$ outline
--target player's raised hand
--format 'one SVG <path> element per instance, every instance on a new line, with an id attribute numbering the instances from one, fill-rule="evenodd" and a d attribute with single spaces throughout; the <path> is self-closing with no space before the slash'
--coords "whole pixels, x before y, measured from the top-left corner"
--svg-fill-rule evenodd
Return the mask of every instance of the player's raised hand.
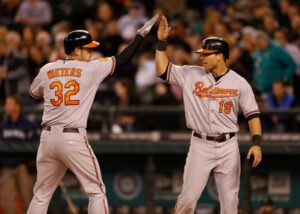
<path id="1" fill-rule="evenodd" d="M 168 26 L 168 22 L 165 16 L 163 15 L 160 20 L 159 27 L 157 33 L 158 39 L 162 41 L 166 41 L 170 33 L 171 27 Z"/>
<path id="2" fill-rule="evenodd" d="M 249 150 L 247 156 L 247 160 L 249 160 L 251 158 L 252 154 L 254 158 L 252 164 L 252 168 L 253 168 L 257 167 L 259 163 L 260 163 L 262 159 L 262 155 L 261 146 L 256 145 L 252 145 Z"/>
<path id="3" fill-rule="evenodd" d="M 154 25 L 156 23 L 160 16 L 160 14 L 157 14 L 154 16 L 141 27 L 141 28 L 137 30 L 138 34 L 142 35 L 143 37 L 149 33 Z"/>

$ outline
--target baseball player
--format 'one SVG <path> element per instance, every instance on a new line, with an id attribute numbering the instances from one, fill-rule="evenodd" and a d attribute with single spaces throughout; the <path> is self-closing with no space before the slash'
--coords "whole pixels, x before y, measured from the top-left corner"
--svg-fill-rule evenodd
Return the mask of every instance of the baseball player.
<path id="1" fill-rule="evenodd" d="M 252 167 L 256 167 L 260 162 L 262 157 L 260 144 L 261 138 L 261 126 L 259 116 L 259 110 L 252 90 L 247 81 L 232 70 L 226 67 L 225 61 L 229 55 L 229 48 L 228 44 L 224 39 L 216 37 L 209 37 L 203 41 L 203 46 L 198 52 L 203 66 L 178 66 L 170 63 L 165 51 L 166 47 L 166 40 L 170 31 L 166 18 L 163 16 L 159 24 L 158 35 L 159 42 L 155 56 L 157 75 L 163 79 L 168 83 L 179 85 L 182 89 L 187 127 L 193 130 L 191 138 L 189 151 L 187 157 L 184 171 L 182 191 L 178 198 L 175 209 L 175 214 L 189 214 L 193 213 L 197 202 L 208 180 L 210 173 L 213 173 L 218 191 L 222 214 L 237 214 L 240 173 L 240 160 L 239 149 L 236 134 L 238 131 L 237 119 L 239 108 L 242 111 L 248 122 L 253 140 L 253 144 L 249 150 L 247 157 L 254 156 Z"/>
<path id="2" fill-rule="evenodd" d="M 90 61 L 92 53 L 92 48 L 96 47 L 100 44 L 92 39 L 88 31 L 80 30 L 72 31 L 64 38 L 64 48 L 67 56 L 65 60 L 60 60 L 47 64 L 41 68 L 39 73 L 30 86 L 29 93 L 34 98 L 44 98 L 44 109 L 42 123 L 43 130 L 41 135 L 39 148 L 37 155 L 37 180 L 34 187 L 34 195 L 28 210 L 27 214 L 46 214 L 53 193 L 61 181 L 68 167 L 73 172 L 80 182 L 89 198 L 88 213 L 95 214 L 107 214 L 109 211 L 103 182 L 99 165 L 92 149 L 87 140 L 86 129 L 87 119 L 94 97 L 99 85 L 105 77 L 113 74 L 115 68 L 129 61 L 134 55 L 146 35 L 147 35 L 158 18 L 157 14 L 137 31 L 136 37 L 122 53 L 115 57 L 101 58 L 98 60 Z"/>

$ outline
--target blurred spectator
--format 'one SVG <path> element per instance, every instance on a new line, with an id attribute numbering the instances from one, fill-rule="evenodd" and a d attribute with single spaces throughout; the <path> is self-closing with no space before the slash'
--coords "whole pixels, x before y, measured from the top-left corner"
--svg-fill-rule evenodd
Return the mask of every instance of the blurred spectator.
<path id="1" fill-rule="evenodd" d="M 227 62 L 228 67 L 229 67 L 233 70 L 239 74 L 243 77 L 251 84 L 252 80 L 252 63 L 253 63 L 250 55 L 247 51 L 239 47 L 235 46 L 230 49 L 230 56 Z"/>
<path id="2" fill-rule="evenodd" d="M 16 209 L 16 198 L 21 194 L 23 201 L 23 211 L 25 212 L 29 205 L 32 195 L 33 181 L 31 176 L 28 171 L 26 164 L 27 158 L 26 156 L 20 154 L 16 155 L 6 154 L 8 155 L 1 155 L 0 162 L 3 168 L 3 187 L 1 192 L 2 196 L 2 201 L 4 205 L 5 213 L 9 214 L 13 214 L 17 213 Z M 39 137 L 39 131 L 36 125 L 28 120 L 22 113 L 22 102 L 18 97 L 14 96 L 8 96 L 6 100 L 5 107 L 6 118 L 0 126 L 0 138 L 2 142 L 8 144 L 13 142 L 17 143 L 30 142 L 36 142 Z"/>
<path id="3" fill-rule="evenodd" d="M 154 89 L 156 84 L 161 81 L 155 74 L 155 63 L 152 54 L 145 52 L 139 56 L 137 74 L 136 72 L 135 80 L 136 90 L 139 98 L 142 103 L 151 103 L 153 99 Z"/>
<path id="4" fill-rule="evenodd" d="M 300 40 L 299 42 L 300 36 L 300 14 L 299 14 L 297 15 L 296 15 L 292 17 L 291 18 L 291 25 L 292 29 L 293 41 L 295 41 L 299 48 L 300 46 Z"/>
<path id="5" fill-rule="evenodd" d="M 180 104 L 178 102 L 172 93 L 171 93 L 169 85 L 164 84 L 162 83 L 158 83 L 155 87 L 155 91 L 154 98 L 152 102 L 153 105 L 176 105 Z"/>
<path id="6" fill-rule="evenodd" d="M 14 22 L 14 17 L 18 9 L 19 5 L 21 1 L 22 0 L 2 0 L 0 6 L 0 12 L 1 10 L 0 17 L 0 25 L 12 26 Z"/>
<path id="7" fill-rule="evenodd" d="M 145 15 L 145 11 L 144 7 L 141 2 L 135 1 L 131 1 L 127 7 L 127 14 L 121 16 L 119 20 L 118 21 L 118 28 L 122 38 L 126 41 L 133 39 L 139 26 L 141 26 L 148 21 L 148 19 Z"/>
<path id="8" fill-rule="evenodd" d="M 35 45 L 40 51 L 44 58 L 48 59 L 49 56 L 52 51 L 52 38 L 49 32 L 45 31 L 40 31 L 36 34 L 35 41 Z"/>
<path id="9" fill-rule="evenodd" d="M 299 5 L 297 5 L 294 3 L 295 4 L 291 4 L 288 9 L 288 15 L 289 19 L 290 19 L 295 16 L 298 15 L 299 15 L 300 10 L 299 9 Z"/>
<path id="10" fill-rule="evenodd" d="M 110 3 L 105 1 L 104 2 L 100 2 L 97 6 L 96 15 L 96 21 L 101 21 L 99 22 L 105 26 L 111 21 L 114 19 L 114 15 L 115 15 L 114 9 Z"/>
<path id="11" fill-rule="evenodd" d="M 177 15 L 170 23 L 171 29 L 172 27 L 171 35 L 169 36 L 178 38 L 183 39 L 188 35 L 189 26 L 184 16 L 182 15 Z"/>
<path id="12" fill-rule="evenodd" d="M 51 53 L 50 52 L 49 60 L 47 61 L 52 62 L 60 59 L 64 59 L 65 58 L 64 47 L 64 38 L 67 34 L 64 32 L 58 32 L 55 36 L 54 40 L 55 40 L 54 46 Z"/>
<path id="13" fill-rule="evenodd" d="M 253 56 L 254 60 L 254 80 L 255 86 L 258 91 L 262 93 L 267 93 L 271 91 L 273 82 L 277 80 L 282 79 L 292 84 L 292 78 L 296 71 L 296 64 L 287 52 L 280 46 L 275 44 L 270 40 L 268 35 L 261 31 L 259 31 L 255 34 L 254 39 L 256 46 L 256 51 Z"/>
<path id="14" fill-rule="evenodd" d="M 243 20 L 241 19 L 235 18 L 231 20 L 230 19 L 229 26 L 229 32 L 231 32 L 231 34 L 234 39 L 235 42 L 236 40 L 236 43 L 239 43 L 242 39 Z"/>
<path id="15" fill-rule="evenodd" d="M 105 31 L 103 36 L 100 40 L 101 45 L 99 47 L 100 52 L 104 55 L 107 56 L 112 56 L 117 54 L 118 53 L 118 49 L 123 42 L 124 42 L 120 35 L 118 30 L 117 21 L 115 20 L 111 20 L 113 21 L 108 22 L 106 26 Z"/>
<path id="16" fill-rule="evenodd" d="M 200 62 L 199 55 L 193 50 L 197 50 L 201 48 L 201 43 L 202 39 L 200 35 L 197 33 L 192 33 L 186 37 L 185 40 L 186 42 L 189 46 L 191 50 L 190 51 L 190 63 L 193 64 L 199 64 Z"/>
<path id="17" fill-rule="evenodd" d="M 275 212 L 275 208 L 273 200 L 269 198 L 265 199 L 261 202 L 259 209 L 259 214 L 274 214 Z"/>
<path id="18" fill-rule="evenodd" d="M 20 34 L 16 31 L 9 31 L 6 36 L 6 41 L 8 44 L 10 49 L 15 50 L 19 50 L 21 43 L 21 38 Z"/>
<path id="19" fill-rule="evenodd" d="M 211 35 L 209 36 L 214 36 L 223 38 L 228 42 L 230 46 L 232 46 L 236 44 L 236 40 L 234 36 L 230 33 L 229 34 L 228 29 L 225 23 L 219 22 L 221 23 L 216 23 L 214 26 L 214 33 Z"/>
<path id="20" fill-rule="evenodd" d="M 280 25 L 283 25 L 288 27 L 288 28 L 292 27 L 290 25 L 290 20 L 288 16 L 288 12 L 290 5 L 291 7 L 290 0 L 279 0 L 279 5 L 280 13 L 278 13 L 278 18 Z"/>
<path id="21" fill-rule="evenodd" d="M 297 66 L 295 76 L 294 74 L 293 83 L 293 90 L 296 102 L 298 102 L 297 105 L 300 105 L 300 50 L 298 46 L 289 42 L 289 37 L 290 33 L 288 29 L 286 28 L 281 28 L 277 30 L 276 29 L 274 36 L 277 43 L 282 46 L 293 59 L 296 63 Z"/>
<path id="22" fill-rule="evenodd" d="M 168 15 L 172 16 L 176 14 L 183 12 L 181 11 L 186 11 L 186 2 L 187 4 L 188 0 L 174 0 L 170 1 L 160 0 L 155 0 L 155 5 L 159 6 L 162 10 L 167 11 Z"/>
<path id="23" fill-rule="evenodd" d="M 271 37 L 273 37 L 274 33 L 277 28 L 279 28 L 279 24 L 274 14 L 267 14 L 263 16 L 263 27 L 267 34 Z"/>
<path id="24" fill-rule="evenodd" d="M 28 89 L 30 81 L 28 70 L 27 61 L 25 57 L 21 53 L 18 48 L 20 45 L 20 41 L 21 39 L 19 33 L 12 31 L 14 32 L 9 32 L 7 36 L 6 41 L 0 42 L 0 47 L 2 46 L 0 54 L 0 77 L 3 81 L 6 96 L 13 94 L 17 95 L 22 96 L 23 101 L 27 102 L 29 97 L 28 93 Z"/>
<path id="25" fill-rule="evenodd" d="M 8 33 L 8 28 L 6 26 L 2 25 L 0 25 L 0 41 L 2 41 L 6 40 L 6 37 Z"/>
<path id="26" fill-rule="evenodd" d="M 70 22 L 66 20 L 63 20 L 59 22 L 53 25 L 52 24 L 51 30 L 51 34 L 55 36 L 60 33 L 64 33 L 65 35 L 69 32 L 70 32 L 72 28 L 71 29 L 71 24 Z"/>
<path id="27" fill-rule="evenodd" d="M 37 46 L 32 46 L 29 51 L 28 61 L 30 77 L 30 82 L 34 81 L 33 80 L 37 75 L 41 67 L 47 63 L 48 61 L 46 57 L 42 52 Z"/>
<path id="28" fill-rule="evenodd" d="M 139 103 L 138 99 L 134 96 L 133 91 L 133 86 L 130 80 L 128 79 L 119 79 L 115 84 L 115 93 L 116 97 L 113 102 L 113 104 L 119 107 L 128 107 L 136 105 L 140 104 Z M 115 133 L 126 132 L 130 132 L 136 129 L 137 121 L 137 116 L 135 115 L 119 113 L 115 118 L 115 122 L 112 126 L 112 132 Z"/>
<path id="29" fill-rule="evenodd" d="M 48 2 L 49 1 L 39 0 L 24 0 L 21 4 L 19 8 L 15 17 L 15 22 L 21 24 L 25 26 L 47 26 L 52 20 L 52 13 L 51 8 Z"/>
<path id="30" fill-rule="evenodd" d="M 23 28 L 21 36 L 22 36 L 21 46 L 20 49 L 21 53 L 25 56 L 28 56 L 28 54 L 30 47 L 34 45 L 35 34 L 33 28 L 28 26 Z"/>
<path id="31" fill-rule="evenodd" d="M 223 22 L 222 21 L 222 14 L 218 11 L 212 8 L 207 8 L 206 13 L 205 19 L 204 22 L 204 35 L 205 37 L 211 35 L 213 35 L 215 31 L 214 26 L 215 24 Z"/>
<path id="32" fill-rule="evenodd" d="M 291 94 L 288 93 L 284 84 L 284 81 L 280 80 L 276 80 L 273 84 L 271 93 L 268 93 L 265 100 L 267 109 L 278 109 L 285 110 L 290 108 L 293 106 L 294 98 Z M 270 129 L 273 131 L 290 131 L 292 123 L 291 122 L 291 118 L 287 116 L 289 115 L 283 114 L 274 114 L 276 115 L 272 115 Z"/>
<path id="33" fill-rule="evenodd" d="M 151 115 L 151 118 L 146 119 L 142 120 L 145 122 L 145 128 L 149 130 L 153 130 L 153 129 L 161 131 L 164 130 L 178 130 L 180 126 L 180 125 L 184 124 L 183 118 L 179 114 L 175 114 L 171 113 L 172 114 L 165 114 Z M 155 106 L 178 106 L 179 104 L 178 100 L 175 98 L 170 89 L 170 85 L 169 85 L 162 83 L 158 83 L 155 87 L 154 96 L 153 100 L 151 104 Z"/>

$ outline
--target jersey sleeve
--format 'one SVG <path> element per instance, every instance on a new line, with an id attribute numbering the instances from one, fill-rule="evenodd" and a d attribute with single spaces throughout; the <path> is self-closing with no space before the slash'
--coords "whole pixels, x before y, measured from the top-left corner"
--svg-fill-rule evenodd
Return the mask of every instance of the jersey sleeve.
<path id="1" fill-rule="evenodd" d="M 167 82 L 173 84 L 180 85 L 178 86 L 183 86 L 184 84 L 186 69 L 187 66 L 181 66 L 175 65 L 170 63 L 168 66 L 167 70 L 166 81 Z"/>
<path id="2" fill-rule="evenodd" d="M 252 89 L 249 83 L 245 81 L 240 92 L 239 101 L 239 106 L 240 106 L 245 118 L 247 118 L 252 115 L 254 114 L 258 114 L 259 112 L 258 106 Z"/>
<path id="3" fill-rule="evenodd" d="M 110 75 L 112 75 L 115 69 L 116 61 L 115 62 L 115 57 L 107 57 L 105 58 L 100 58 L 91 62 L 93 65 L 93 71 L 95 72 L 95 76 L 94 77 L 97 83 L 99 83 L 105 78 Z"/>
<path id="4" fill-rule="evenodd" d="M 42 99 L 43 97 L 43 81 L 41 69 L 38 75 L 37 75 L 30 86 L 29 91 L 30 96 L 34 98 L 35 99 Z"/>

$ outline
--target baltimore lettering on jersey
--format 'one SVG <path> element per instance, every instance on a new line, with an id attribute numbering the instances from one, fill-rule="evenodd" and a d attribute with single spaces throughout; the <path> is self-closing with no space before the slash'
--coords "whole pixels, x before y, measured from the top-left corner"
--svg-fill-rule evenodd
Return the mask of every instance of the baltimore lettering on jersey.
<path id="1" fill-rule="evenodd" d="M 201 98 L 207 97 L 208 98 L 221 98 L 230 97 L 234 97 L 238 96 L 238 89 L 232 89 L 215 87 L 212 85 L 205 87 L 203 82 L 201 81 L 197 81 L 199 82 L 195 83 L 195 87 L 192 93 Z"/>
<path id="2" fill-rule="evenodd" d="M 51 79 L 55 77 L 66 77 L 70 76 L 75 77 L 81 77 L 82 69 L 80 68 L 56 68 L 56 69 L 48 71 L 47 74 L 49 79 Z"/>

